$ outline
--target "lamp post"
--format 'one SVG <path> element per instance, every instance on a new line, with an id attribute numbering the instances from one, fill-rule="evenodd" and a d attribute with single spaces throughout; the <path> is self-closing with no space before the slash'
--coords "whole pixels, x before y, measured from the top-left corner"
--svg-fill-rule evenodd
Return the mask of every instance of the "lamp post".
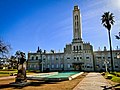
<path id="1" fill-rule="evenodd" d="M 41 63 L 42 63 L 42 73 L 43 71 L 43 59 Z"/>
<path id="2" fill-rule="evenodd" d="M 118 55 L 117 53 L 117 58 L 120 59 L 120 52 Z"/>
<path id="3" fill-rule="evenodd" d="M 42 50 L 41 49 L 39 50 L 40 54 L 39 65 L 39 70 L 42 71 L 41 67 L 42 69 Z"/>
<path id="4" fill-rule="evenodd" d="M 108 68 L 107 65 L 109 62 L 105 59 L 104 63 L 105 65 L 106 72 L 108 72 Z"/>

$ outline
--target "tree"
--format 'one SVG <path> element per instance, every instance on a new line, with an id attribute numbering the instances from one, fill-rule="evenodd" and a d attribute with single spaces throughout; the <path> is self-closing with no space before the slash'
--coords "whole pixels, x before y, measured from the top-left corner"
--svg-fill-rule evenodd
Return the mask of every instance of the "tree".
<path id="1" fill-rule="evenodd" d="M 15 69 L 17 69 L 17 61 L 15 56 L 11 56 L 9 60 L 10 64 L 10 68 Z"/>
<path id="2" fill-rule="evenodd" d="M 102 20 L 101 18 L 103 26 L 108 30 L 109 42 L 110 48 L 111 62 L 112 71 L 114 71 L 113 64 L 112 51 L 111 38 L 110 33 L 111 27 L 114 23 L 115 22 L 114 19 L 113 13 L 107 12 L 105 12 L 102 16 Z"/>
<path id="3" fill-rule="evenodd" d="M 6 56 L 9 52 L 9 51 L 11 48 L 11 46 L 6 44 L 0 39 L 0 56 L 2 57 L 6 57 Z"/>

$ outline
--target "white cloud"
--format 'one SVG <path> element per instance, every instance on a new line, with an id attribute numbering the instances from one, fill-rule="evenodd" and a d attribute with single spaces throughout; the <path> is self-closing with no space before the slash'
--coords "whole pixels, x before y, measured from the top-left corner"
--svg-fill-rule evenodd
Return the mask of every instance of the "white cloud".
<path id="1" fill-rule="evenodd" d="M 120 9 L 120 0 L 110 0 L 108 3 L 110 6 L 112 8 Z M 109 3 L 110 3 L 111 4 L 109 4 Z"/>

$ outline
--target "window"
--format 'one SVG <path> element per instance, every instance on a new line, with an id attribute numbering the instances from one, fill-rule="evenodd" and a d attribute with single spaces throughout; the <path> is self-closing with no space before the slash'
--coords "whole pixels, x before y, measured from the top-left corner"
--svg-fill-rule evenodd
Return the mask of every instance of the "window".
<path id="1" fill-rule="evenodd" d="M 58 57 L 55 59 L 58 60 Z"/>
<path id="2" fill-rule="evenodd" d="M 79 46 L 79 50 L 81 50 L 81 46 Z"/>
<path id="3" fill-rule="evenodd" d="M 78 52 L 78 46 L 76 46 L 77 50 Z"/>
<path id="4" fill-rule="evenodd" d="M 76 59 L 76 57 L 73 58 Z"/>
<path id="5" fill-rule="evenodd" d="M 87 68 L 90 68 L 90 66 L 87 66 Z"/>
<path id="6" fill-rule="evenodd" d="M 38 56 L 36 56 L 36 60 L 38 60 Z"/>
<path id="7" fill-rule="evenodd" d="M 99 59 L 101 59 L 101 57 L 96 57 Z"/>
<path id="8" fill-rule="evenodd" d="M 76 17 L 75 15 L 75 19 L 76 21 Z"/>
<path id="9" fill-rule="evenodd" d="M 102 68 L 105 68 L 105 66 L 102 66 Z"/>
<path id="10" fill-rule="evenodd" d="M 56 68 L 58 68 L 58 64 L 57 63 Z"/>
<path id="11" fill-rule="evenodd" d="M 75 28 L 76 26 L 76 21 L 75 23 Z"/>
<path id="12" fill-rule="evenodd" d="M 48 68 L 51 66 L 48 64 L 47 67 Z"/>
<path id="13" fill-rule="evenodd" d="M 75 46 L 73 46 L 73 50 L 75 51 Z"/>
<path id="14" fill-rule="evenodd" d="M 79 57 L 77 57 L 77 61 L 79 61 Z"/>
<path id="15" fill-rule="evenodd" d="M 82 57 L 79 58 L 82 59 Z"/>
<path id="16" fill-rule="evenodd" d="M 118 66 L 115 66 L 115 68 L 118 68 Z"/>
<path id="17" fill-rule="evenodd" d="M 32 57 L 32 60 L 34 60 L 34 57 Z"/>
<path id="18" fill-rule="evenodd" d="M 63 56 L 61 54 L 60 59 L 63 59 Z"/>
<path id="19" fill-rule="evenodd" d="M 78 26 L 78 21 L 77 23 L 77 28 Z"/>
<path id="20" fill-rule="evenodd" d="M 89 57 L 86 57 L 86 59 L 89 59 Z"/>
<path id="21" fill-rule="evenodd" d="M 70 64 L 68 64 L 68 68 L 70 68 Z"/>
<path id="22" fill-rule="evenodd" d="M 77 19 L 78 21 L 78 15 L 76 15 Z"/>
<path id="23" fill-rule="evenodd" d="M 48 60 L 50 60 L 50 56 L 48 56 Z"/>
<path id="24" fill-rule="evenodd" d="M 32 65 L 29 65 L 30 68 L 32 68 Z"/>
<path id="25" fill-rule="evenodd" d="M 36 65 L 34 65 L 34 68 L 36 68 Z"/>
<path id="26" fill-rule="evenodd" d="M 63 64 L 61 64 L 61 68 L 63 68 Z"/>
<path id="27" fill-rule="evenodd" d="M 54 56 L 52 56 L 52 60 L 54 60 Z"/>
<path id="28" fill-rule="evenodd" d="M 54 68 L 54 65 L 52 65 L 52 68 Z"/>
<path id="29" fill-rule="evenodd" d="M 70 57 L 67 57 L 67 59 L 70 59 Z"/>

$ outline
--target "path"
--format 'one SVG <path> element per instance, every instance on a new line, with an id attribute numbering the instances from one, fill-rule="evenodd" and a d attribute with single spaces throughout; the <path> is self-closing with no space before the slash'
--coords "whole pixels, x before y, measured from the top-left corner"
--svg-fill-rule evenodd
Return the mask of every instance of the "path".
<path id="1" fill-rule="evenodd" d="M 79 83 L 73 90 L 113 90 L 115 89 L 112 89 L 111 85 L 110 85 L 104 77 L 99 73 L 88 73 L 88 75 L 80 82 Z"/>

